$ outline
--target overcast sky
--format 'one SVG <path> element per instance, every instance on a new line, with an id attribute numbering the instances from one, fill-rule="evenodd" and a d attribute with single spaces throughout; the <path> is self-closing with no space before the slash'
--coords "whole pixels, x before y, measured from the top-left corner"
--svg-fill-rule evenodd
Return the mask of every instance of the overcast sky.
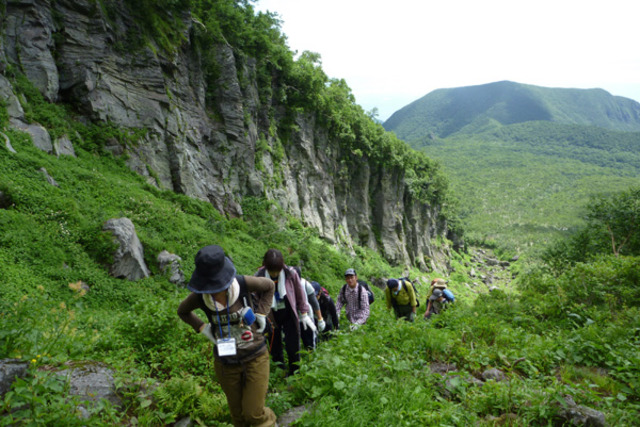
<path id="1" fill-rule="evenodd" d="M 503 80 L 548 87 L 579 88 L 602 88 L 613 94 L 640 101 L 640 46 L 639 15 L 636 0 L 374 0 L 257 0 L 253 6 L 258 10 L 276 12 L 282 21 L 282 32 L 287 36 L 289 49 L 300 53 L 306 50 L 321 54 L 323 71 L 331 78 L 344 78 L 352 90 L 358 104 L 368 111 L 378 107 L 379 119 L 385 120 L 397 110 L 436 89 L 483 84 Z"/>

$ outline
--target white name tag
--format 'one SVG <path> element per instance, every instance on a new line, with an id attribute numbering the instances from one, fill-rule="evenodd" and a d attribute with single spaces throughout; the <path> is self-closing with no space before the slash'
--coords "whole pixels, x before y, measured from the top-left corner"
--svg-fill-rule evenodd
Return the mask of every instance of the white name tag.
<path id="1" fill-rule="evenodd" d="M 235 338 L 223 338 L 216 341 L 217 350 L 220 357 L 232 356 L 236 356 L 236 342 Z"/>

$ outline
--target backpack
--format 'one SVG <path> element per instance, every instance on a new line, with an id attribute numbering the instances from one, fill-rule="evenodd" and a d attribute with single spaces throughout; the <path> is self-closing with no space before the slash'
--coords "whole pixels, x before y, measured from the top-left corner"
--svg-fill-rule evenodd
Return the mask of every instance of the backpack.
<path id="1" fill-rule="evenodd" d="M 365 281 L 360 281 L 359 279 L 358 284 L 361 285 L 367 291 L 368 295 L 369 304 L 371 305 L 375 300 L 375 296 L 371 290 L 368 283 Z"/>
<path id="2" fill-rule="evenodd" d="M 236 275 L 235 277 L 239 285 L 239 294 L 238 298 L 242 301 L 244 307 L 249 307 L 255 312 L 255 305 L 257 307 L 258 299 L 256 294 L 248 291 L 244 275 Z M 272 326 L 270 321 L 267 316 L 265 329 L 263 332 L 265 335 L 272 332 Z M 212 316 L 213 313 L 208 309 L 204 310 L 208 320 L 210 324 L 214 324 Z"/>
<path id="3" fill-rule="evenodd" d="M 403 277 L 398 279 L 398 280 L 402 281 L 405 287 L 407 282 L 411 284 L 414 290 L 415 297 L 416 301 L 416 307 L 418 307 L 420 306 L 419 297 L 418 291 L 414 283 L 407 277 Z"/>
<path id="4" fill-rule="evenodd" d="M 447 288 L 443 289 L 443 294 L 445 297 L 447 301 L 452 303 L 455 302 L 455 297 L 453 293 Z"/>
<path id="5" fill-rule="evenodd" d="M 362 289 L 364 288 L 368 295 L 369 304 L 371 305 L 375 300 L 375 297 L 373 293 L 369 288 L 368 284 L 363 281 L 358 281 L 358 305 L 361 310 L 361 299 Z M 341 289 L 340 293 L 342 300 L 346 302 L 345 294 L 347 285 L 346 283 Z"/>

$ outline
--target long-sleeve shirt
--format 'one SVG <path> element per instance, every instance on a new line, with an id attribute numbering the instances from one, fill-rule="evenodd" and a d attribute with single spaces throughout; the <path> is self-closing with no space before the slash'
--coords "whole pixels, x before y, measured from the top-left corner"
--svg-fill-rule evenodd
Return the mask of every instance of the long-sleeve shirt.
<path id="1" fill-rule="evenodd" d="M 367 291 L 359 284 L 353 289 L 347 284 L 344 293 L 344 299 L 342 289 L 338 295 L 336 306 L 336 311 L 339 317 L 339 315 L 343 306 L 345 307 L 345 313 L 348 320 L 354 324 L 365 324 L 370 314 L 370 309 Z"/>
<path id="2" fill-rule="evenodd" d="M 228 290 L 228 306 L 223 306 L 212 299 L 210 294 L 202 294 L 190 293 L 179 305 L 177 313 L 182 320 L 193 328 L 195 332 L 199 332 L 205 322 L 193 312 L 198 309 L 206 313 L 209 310 L 222 311 L 225 317 L 227 313 L 235 313 L 243 308 L 243 303 L 240 299 L 240 291 L 239 286 L 235 280 Z M 236 324 L 230 325 L 229 323 L 222 329 L 223 335 L 227 336 L 227 331 L 237 339 L 237 356 L 229 359 L 234 363 L 241 363 L 251 360 L 266 351 L 264 334 L 257 332 L 257 321 L 253 325 L 244 327 Z M 256 293 L 258 297 L 257 304 L 254 308 L 256 313 L 265 315 L 269 312 L 274 293 L 274 285 L 272 281 L 263 277 L 244 276 L 247 291 Z M 252 333 L 246 334 L 244 329 L 248 329 Z M 218 334 L 214 326 L 213 335 Z M 218 358 L 217 351 L 214 356 Z"/>
<path id="3" fill-rule="evenodd" d="M 401 287 L 398 292 L 398 295 L 393 295 L 391 289 L 387 287 L 385 290 L 385 297 L 387 309 L 390 309 L 394 304 L 394 299 L 397 305 L 402 306 L 410 305 L 412 307 L 416 307 L 417 303 L 416 296 L 412 285 L 406 281 L 403 281 Z"/>

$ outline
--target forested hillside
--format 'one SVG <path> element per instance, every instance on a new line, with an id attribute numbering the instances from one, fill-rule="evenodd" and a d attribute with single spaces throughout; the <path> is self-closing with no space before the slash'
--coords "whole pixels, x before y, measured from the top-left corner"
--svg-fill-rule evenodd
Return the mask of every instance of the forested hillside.
<path id="1" fill-rule="evenodd" d="M 519 251 L 535 250 L 583 224 L 584 208 L 592 195 L 619 191 L 638 184 L 640 173 L 640 134 L 638 130 L 640 105 L 634 101 L 612 96 L 601 90 L 589 90 L 545 88 L 508 82 L 498 82 L 485 85 L 435 91 L 399 111 L 385 123 L 385 127 L 442 163 L 451 180 L 451 185 L 460 200 L 460 207 L 465 219 L 467 240 Z"/>
<path id="2" fill-rule="evenodd" d="M 616 97 L 601 89 L 580 89 L 548 88 L 505 81 L 482 85 L 436 90 L 397 111 L 384 123 L 385 129 L 392 131 L 402 139 L 417 147 L 427 143 L 428 139 L 435 137 L 445 138 L 456 133 L 473 134 L 483 127 L 494 122 L 504 125 L 534 121 L 545 121 L 559 123 L 601 127 L 606 129 L 624 131 L 640 131 L 640 103 L 621 97 Z"/>

